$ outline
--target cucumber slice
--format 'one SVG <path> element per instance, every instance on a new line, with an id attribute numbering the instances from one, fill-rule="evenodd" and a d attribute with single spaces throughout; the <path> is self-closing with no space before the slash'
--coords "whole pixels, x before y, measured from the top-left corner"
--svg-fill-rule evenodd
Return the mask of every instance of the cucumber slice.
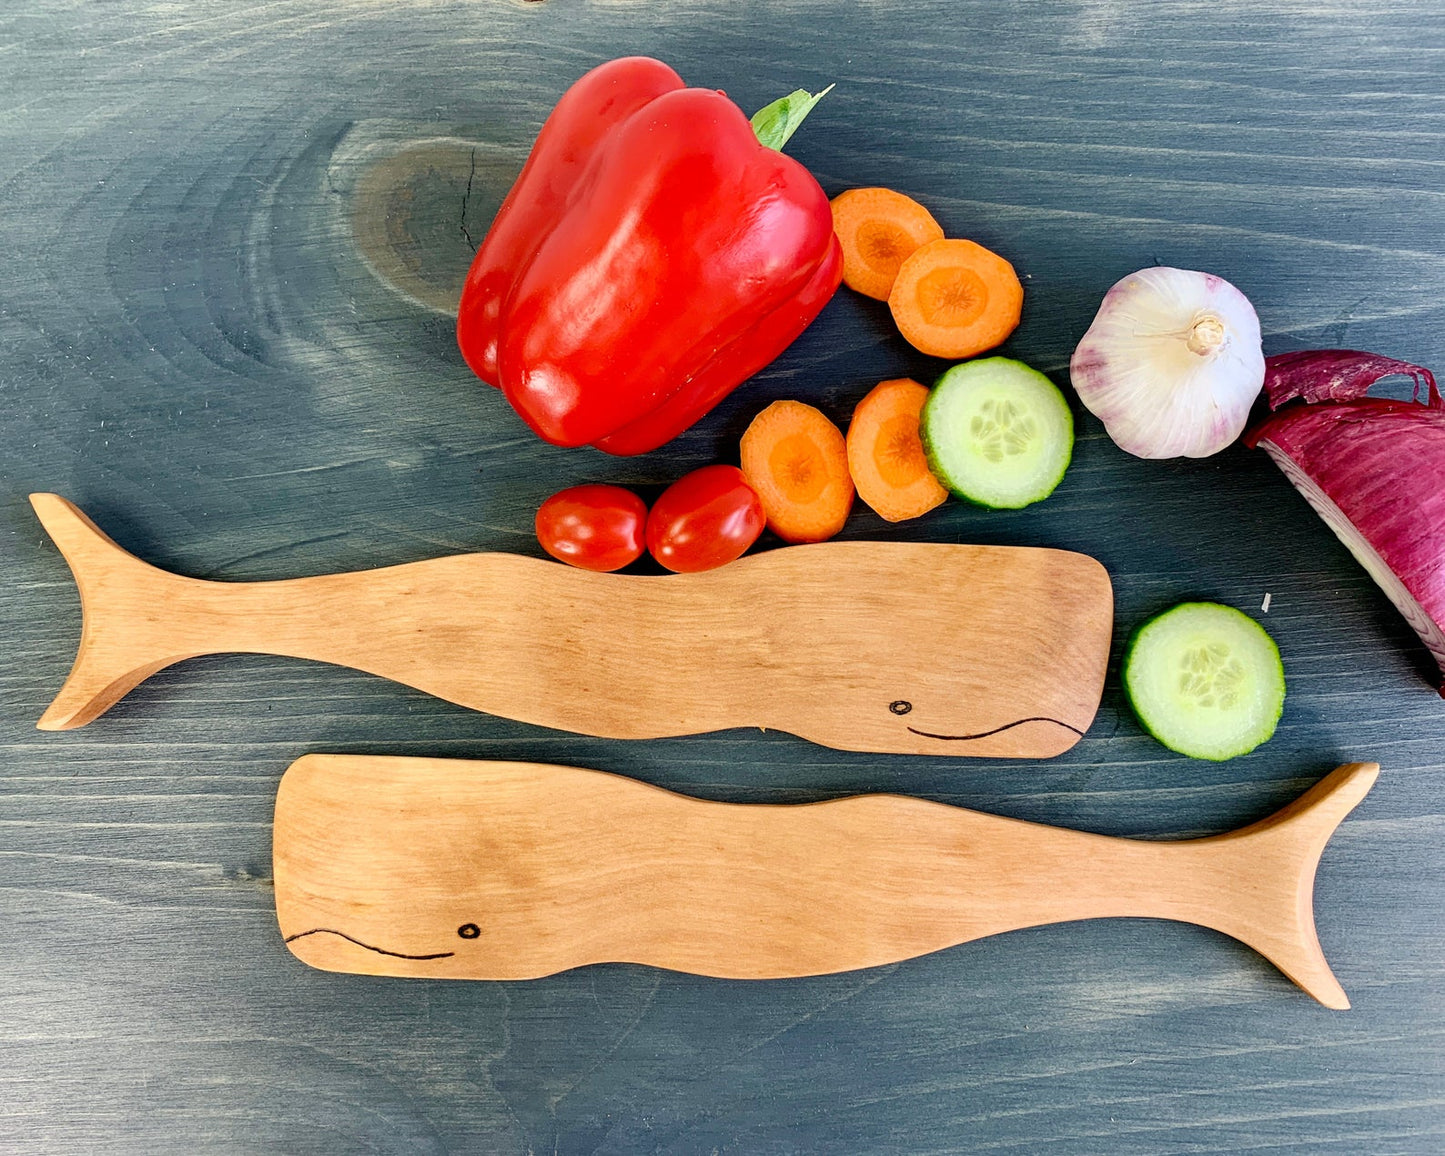
<path id="1" fill-rule="evenodd" d="M 931 470 L 955 495 L 988 508 L 1020 508 L 1046 498 L 1062 479 L 1071 459 L 1074 437 L 1073 416 L 1061 392 L 1041 373 L 1016 360 L 994 356 L 953 366 L 938 380 L 920 415 L 920 432 Z"/>
<path id="2" fill-rule="evenodd" d="M 1269 634 L 1253 619 L 1231 607 L 1205 602 L 1183 603 L 1150 619 L 1132 636 L 1124 658 L 1123 683 L 1129 700 L 1142 725 L 1167 748 L 1195 758 L 1222 761 L 1247 753 L 1271 737 L 1282 711 L 1286 687 L 1279 651 Z"/>

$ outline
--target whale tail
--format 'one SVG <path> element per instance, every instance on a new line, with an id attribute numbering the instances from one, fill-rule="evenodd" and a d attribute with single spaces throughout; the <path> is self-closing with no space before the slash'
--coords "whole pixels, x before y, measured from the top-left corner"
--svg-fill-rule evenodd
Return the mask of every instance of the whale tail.
<path id="1" fill-rule="evenodd" d="M 61 690 L 36 724 L 42 730 L 76 729 L 99 716 L 133 688 L 164 667 L 198 653 L 181 648 L 175 623 L 177 594 L 192 581 L 151 566 L 123 550 L 93 524 L 73 503 L 53 493 L 34 493 L 29 498 L 40 521 L 70 567 L 81 598 L 83 625 L 75 662 Z"/>
<path id="2" fill-rule="evenodd" d="M 1349 1009 L 1349 999 L 1328 965 L 1316 933 L 1313 906 L 1314 879 L 1321 854 L 1339 824 L 1367 794 L 1379 776 L 1378 763 L 1353 763 L 1339 767 L 1295 801 L 1260 822 L 1220 836 L 1197 841 L 1194 846 L 1211 857 L 1215 870 L 1202 873 L 1198 880 L 1200 893 L 1190 918 L 1240 940 L 1263 955 L 1306 992 L 1330 1009 Z"/>

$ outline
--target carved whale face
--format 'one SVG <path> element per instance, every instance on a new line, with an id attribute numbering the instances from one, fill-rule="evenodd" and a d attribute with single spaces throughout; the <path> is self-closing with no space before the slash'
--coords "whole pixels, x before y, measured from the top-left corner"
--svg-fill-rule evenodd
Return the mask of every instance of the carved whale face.
<path id="1" fill-rule="evenodd" d="M 1099 699 L 1096 688 L 1057 681 L 1047 685 L 1021 678 L 993 681 L 1014 659 L 1002 659 L 983 674 L 987 682 L 965 668 L 889 672 L 861 657 L 863 672 L 817 690 L 805 689 L 787 699 L 781 696 L 772 710 L 772 726 L 826 746 L 883 753 L 1045 758 L 1060 754 L 1076 744 L 1092 722 Z M 1023 667 L 1027 654 L 1016 665 Z"/>
<path id="2" fill-rule="evenodd" d="M 610 957 L 605 938 L 582 948 L 564 913 L 580 896 L 599 928 L 626 925 L 625 912 L 607 907 L 620 901 L 597 870 L 597 849 L 565 833 L 585 829 L 601 813 L 624 821 L 630 807 L 668 805 L 682 798 L 617 776 L 523 763 L 464 764 L 449 760 L 307 755 L 288 768 L 278 790 L 273 839 L 273 869 L 278 922 L 288 949 L 309 965 L 326 970 L 415 977 L 513 979 L 534 978 Z"/>
<path id="3" fill-rule="evenodd" d="M 336 928 L 315 927 L 285 935 L 285 942 L 295 955 L 312 966 L 324 969 L 366 973 L 372 970 L 367 966 L 358 966 L 358 959 L 365 965 L 367 952 L 386 960 L 423 964 L 454 958 L 458 954 L 456 948 L 449 950 L 399 950 L 394 946 L 382 946 Z M 456 935 L 462 942 L 480 939 L 481 929 L 476 923 L 467 922 L 458 926 Z M 435 969 L 421 968 L 416 974 L 444 974 L 450 969 L 439 967 Z M 395 974 L 395 963 L 379 974 Z M 379 929 L 382 935 L 386 935 L 386 929 Z M 414 948 L 421 945 L 407 945 Z"/>
<path id="4" fill-rule="evenodd" d="M 771 726 L 835 748 L 881 752 L 998 757 L 1047 757 L 1066 751 L 1087 730 L 1099 705 L 1112 630 L 1112 589 L 1105 569 L 1088 557 L 1054 550 L 892 543 L 887 553 L 867 549 L 878 544 L 844 542 L 772 552 L 756 558 L 755 581 L 775 592 L 753 608 L 733 679 L 738 698 L 764 680 L 773 693 L 763 706 Z M 850 582 L 829 587 L 825 575 L 832 566 L 847 567 Z"/>
<path id="5" fill-rule="evenodd" d="M 1021 727 L 1030 728 L 1030 749 L 1048 745 L 1051 740 L 1047 738 L 1049 723 L 1062 730 L 1056 737 L 1062 751 L 1073 745 L 1084 732 L 1081 728 L 1063 720 L 1047 716 L 1030 716 L 1009 721 L 976 733 L 948 733 L 921 730 L 911 722 L 905 727 L 910 734 L 944 743 L 979 743 Z M 889 702 L 888 711 L 899 718 L 913 714 L 913 703 L 903 698 Z"/>

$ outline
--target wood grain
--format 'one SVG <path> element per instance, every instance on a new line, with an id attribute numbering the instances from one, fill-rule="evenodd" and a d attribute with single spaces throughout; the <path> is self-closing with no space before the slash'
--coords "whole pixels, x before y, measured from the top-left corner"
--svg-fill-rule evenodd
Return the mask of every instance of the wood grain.
<path id="1" fill-rule="evenodd" d="M 948 505 L 894 526 L 857 507 L 842 538 L 1077 549 L 1104 562 L 1115 581 L 1117 653 L 1131 628 L 1174 601 L 1208 597 L 1257 615 L 1280 644 L 1290 691 L 1276 737 L 1250 755 L 1216 766 L 1171 755 L 1138 729 L 1112 667 L 1090 734 L 1049 763 L 843 753 L 758 729 L 628 744 L 561 733 L 462 709 L 367 674 L 259 655 L 193 659 L 158 673 L 90 727 L 54 735 L 33 728 L 69 669 L 82 621 L 73 581 L 25 501 L 36 490 L 69 495 L 132 554 L 198 579 L 262 581 L 487 550 L 533 555 L 536 506 L 561 485 L 617 481 L 652 496 L 689 469 L 733 457 L 748 419 L 775 398 L 800 397 L 840 421 L 883 378 L 935 379 L 943 366 L 907 349 L 879 304 L 842 292 L 794 347 L 672 447 L 633 461 L 543 446 L 460 364 L 445 308 L 546 112 L 572 77 L 606 57 L 648 51 L 753 110 L 790 88 L 837 86 L 789 145 L 828 191 L 891 184 L 922 200 L 945 228 L 1008 256 L 1025 284 L 1024 319 L 1005 349 L 1068 387 L 1065 364 L 1109 284 L 1155 262 L 1214 271 L 1246 291 L 1261 313 L 1267 352 L 1350 345 L 1445 368 L 1443 9 L 1438 1 L 1090 0 L 1011 6 L 972 0 L 727 2 L 229 0 L 12 0 L 0 7 L 0 563 L 0 1149 L 8 1152 L 798 1153 L 1437 1155 L 1445 1145 L 1444 717 L 1419 640 L 1263 453 L 1233 449 L 1204 462 L 1146 463 L 1122 454 L 1078 407 L 1074 465 L 1050 500 L 1016 513 Z M 717 801 L 782 804 L 888 791 L 1050 825 L 1127 837 L 1221 833 L 1272 814 L 1334 764 L 1375 757 L 1383 776 L 1325 852 L 1315 886 L 1319 934 L 1355 1009 L 1325 1013 L 1246 947 L 1187 924 L 1115 919 L 1023 930 L 861 973 L 750 984 L 609 964 L 524 983 L 425 983 L 319 973 L 293 959 L 275 935 L 270 818 L 283 768 L 312 750 L 581 764 Z"/>
<path id="2" fill-rule="evenodd" d="M 374 673 L 470 708 L 583 734 L 617 738 L 649 738 L 753 726 L 788 731 L 824 745 L 860 751 L 1045 758 L 1070 748 L 1086 732 L 1098 708 L 1112 631 L 1112 590 L 1103 566 L 1084 556 L 1063 551 L 935 544 L 824 543 L 751 557 L 715 571 L 662 578 L 590 572 L 509 554 L 470 554 L 366 571 L 261 583 L 209 583 L 160 571 L 120 549 L 71 503 L 55 494 L 34 494 L 31 504 L 73 570 L 84 606 L 84 625 L 73 671 L 37 725 L 48 731 L 89 723 L 159 669 L 183 659 L 218 652 L 249 652 L 312 659 Z"/>
<path id="3" fill-rule="evenodd" d="M 693 799 L 599 772 L 537 764 L 311 754 L 291 764 L 279 788 L 272 850 L 280 932 L 293 953 L 315 968 L 375 975 L 494 980 L 536 978 L 593 963 L 630 962 L 723 978 L 772 979 L 872 968 L 1019 928 L 1106 917 L 1148 917 L 1197 923 L 1253 946 L 1328 1008 L 1349 1008 L 1314 933 L 1313 885 L 1317 862 L 1334 830 L 1376 782 L 1378 763 L 1342 766 L 1282 811 L 1244 829 L 1207 839 L 1153 842 L 1102 837 L 894 795 L 868 795 L 803 806 L 740 805 Z"/>

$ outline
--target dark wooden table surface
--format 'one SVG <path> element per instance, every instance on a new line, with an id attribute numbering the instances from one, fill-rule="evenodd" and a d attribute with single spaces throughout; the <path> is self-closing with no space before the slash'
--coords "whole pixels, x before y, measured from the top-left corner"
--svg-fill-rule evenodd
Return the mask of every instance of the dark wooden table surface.
<path id="1" fill-rule="evenodd" d="M 940 368 L 904 347 L 879 306 L 844 292 L 781 359 L 673 445 L 631 461 L 543 446 L 460 364 L 447 314 L 472 251 L 549 108 L 573 77 L 611 55 L 649 52 L 752 109 L 792 87 L 838 85 L 790 147 L 829 190 L 888 183 L 921 197 L 949 230 L 1004 252 L 1027 278 L 1024 323 L 1006 348 L 1065 382 L 1067 358 L 1107 286 L 1155 262 L 1211 270 L 1237 283 L 1259 306 L 1268 351 L 1347 344 L 1445 368 L 1445 12 L 1438 3 L 821 3 L 191 2 L 13 0 L 0 11 L 0 415 L 0 1148 L 7 1152 L 664 1152 L 1437 1153 L 1445 1149 L 1444 707 L 1409 628 L 1263 455 L 1236 448 L 1199 463 L 1129 459 L 1082 413 L 1075 464 L 1053 499 L 1017 514 L 951 506 L 896 528 L 859 509 L 847 537 L 1060 545 L 1097 555 L 1115 577 L 1119 635 L 1170 601 L 1207 596 L 1265 616 L 1285 659 L 1291 695 L 1274 741 L 1225 765 L 1174 757 L 1140 732 L 1111 672 L 1097 724 L 1069 755 L 1041 764 L 852 755 L 757 731 L 631 744 L 574 737 L 467 712 L 362 674 L 278 659 L 217 656 L 164 672 L 91 727 L 55 736 L 32 726 L 67 671 L 81 623 L 67 568 L 29 515 L 26 492 L 52 489 L 77 500 L 127 549 L 192 576 L 261 579 L 401 562 L 476 548 L 538 553 L 529 525 L 539 500 L 563 483 L 605 479 L 650 487 L 735 452 L 741 426 L 770 398 L 804 397 L 840 420 L 879 378 Z M 402 982 L 308 971 L 280 943 L 271 909 L 269 818 L 279 774 L 301 753 L 326 750 L 528 759 L 600 767 L 714 799 L 789 801 L 887 789 L 1090 831 L 1150 835 L 1217 832 L 1266 815 L 1343 760 L 1379 759 L 1386 773 L 1325 853 L 1316 894 L 1322 940 L 1355 1009 L 1326 1012 L 1245 947 L 1199 928 L 1147 921 L 1105 921 L 1023 931 L 868 972 L 785 982 L 722 982 L 630 966 L 599 966 L 529 983 Z"/>

